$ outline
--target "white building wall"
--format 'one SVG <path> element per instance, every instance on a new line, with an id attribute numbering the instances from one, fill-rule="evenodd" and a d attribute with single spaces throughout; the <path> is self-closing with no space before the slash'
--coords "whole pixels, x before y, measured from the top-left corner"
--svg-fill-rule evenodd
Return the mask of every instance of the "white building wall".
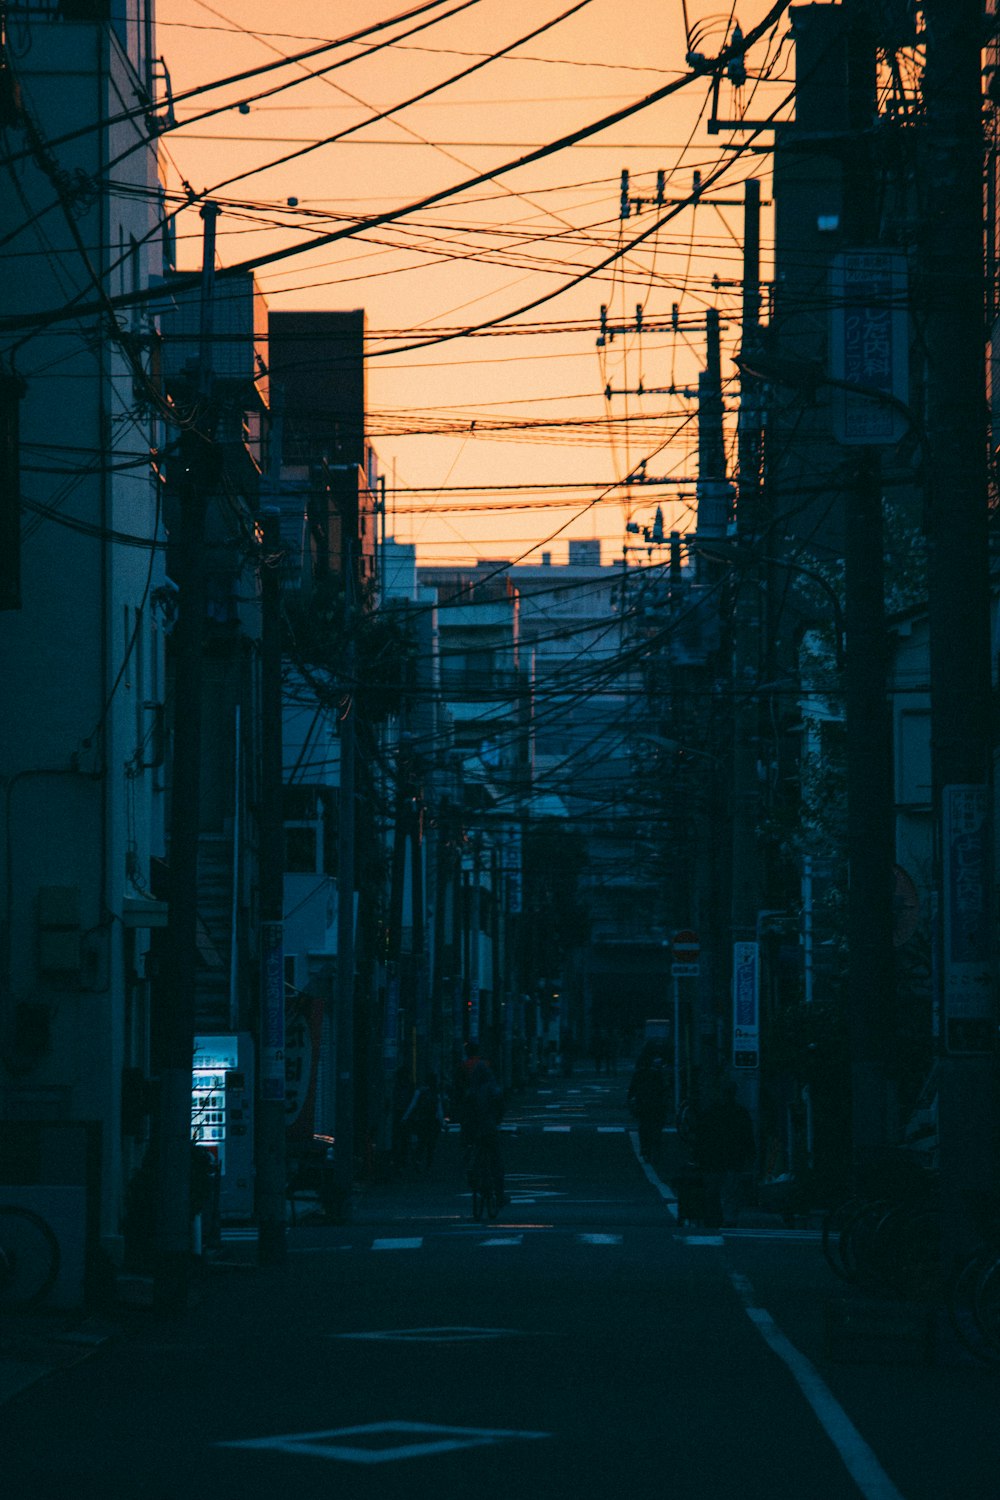
<path id="1" fill-rule="evenodd" d="M 146 987 L 141 978 L 149 935 L 131 910 L 150 898 L 151 859 L 163 853 L 162 768 L 154 765 L 155 700 L 162 690 L 163 618 L 156 609 L 163 578 L 162 556 L 153 544 L 159 515 L 148 450 L 162 442 L 162 423 L 139 398 L 141 387 L 121 340 L 109 338 L 107 309 L 34 332 L 0 335 L 0 358 L 22 378 L 22 609 L 0 614 L 4 714 L 0 718 L 0 781 L 4 802 L 3 913 L 5 929 L 0 1110 L 6 1118 L 96 1120 L 103 1124 L 101 1235 L 108 1249 L 118 1253 L 124 1186 L 142 1145 L 120 1134 L 122 1067 L 147 1065 Z M 97 129 L 48 153 L 68 194 L 62 203 L 36 157 L 17 164 L 18 191 L 3 194 L 0 230 L 5 236 L 38 216 L 6 245 L 0 315 L 59 309 L 73 298 L 90 307 L 161 272 L 155 148 L 143 143 L 110 174 L 142 193 L 101 193 L 97 188 L 109 161 L 145 137 L 143 118 L 111 130 Z M 33 124 L 46 141 L 134 105 L 137 78 L 109 26 L 64 23 L 42 12 L 19 24 L 16 71 Z M 54 887 L 77 893 L 80 964 L 61 973 L 44 969 L 40 956 L 39 891 Z M 24 1048 L 17 1024 L 19 1004 L 39 1007 L 44 1046 Z M 146 315 L 121 314 L 121 327 L 143 340 L 152 328 Z M 138 3 L 131 1 L 132 37 L 137 47 L 144 35 Z M 10 144 L 29 145 L 31 134 L 14 126 L 7 133 Z M 135 361 L 149 358 L 135 345 Z"/>

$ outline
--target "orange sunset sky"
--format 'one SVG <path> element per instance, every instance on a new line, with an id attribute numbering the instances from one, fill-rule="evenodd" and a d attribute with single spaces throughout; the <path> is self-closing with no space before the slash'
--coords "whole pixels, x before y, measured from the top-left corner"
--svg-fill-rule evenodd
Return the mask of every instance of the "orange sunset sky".
<path id="1" fill-rule="evenodd" d="M 678 92 L 588 139 L 396 221 L 260 270 L 260 287 L 272 308 L 364 308 L 367 314 L 369 431 L 390 491 L 391 528 L 401 541 L 415 541 L 423 563 L 493 557 L 564 560 L 568 538 L 600 537 L 605 562 L 621 554 L 629 518 L 648 525 L 659 502 L 668 525 L 687 527 L 692 486 L 664 489 L 622 484 L 644 459 L 650 476 L 694 479 L 696 433 L 689 388 L 703 360 L 705 307 L 718 305 L 723 319 L 723 378 L 731 382 L 740 304 L 743 181 L 757 174 L 767 201 L 771 159 L 745 131 L 709 134 L 710 80 L 697 78 Z M 675 0 L 474 0 L 448 0 L 437 8 L 325 55 L 177 103 L 177 119 L 192 123 L 163 137 L 167 186 L 211 190 L 224 209 L 218 228 L 219 261 L 228 265 L 404 205 L 498 167 L 636 101 L 687 72 L 686 51 L 717 54 L 738 21 L 746 33 L 767 14 L 760 0 L 747 11 L 716 11 Z M 175 94 L 415 10 L 415 3 L 234 0 L 159 0 L 157 50 L 165 57 Z M 721 87 L 719 118 L 764 120 L 790 93 L 792 60 L 786 14 L 748 53 L 746 83 Z M 198 264 L 201 223 L 193 211 L 178 220 L 180 262 Z M 654 200 L 660 170 L 667 202 L 620 215 L 622 169 L 630 171 L 630 195 Z M 465 336 L 396 355 L 391 349 L 499 318 L 489 335 Z M 653 227 L 692 187 L 694 171 L 714 181 L 698 204 Z M 353 127 L 345 138 L 272 167 L 268 163 Z M 615 337 L 596 347 L 601 304 Z M 765 277 L 771 236 L 766 212 L 762 239 Z M 415 104 L 412 96 L 449 80 L 448 86 Z M 263 99 L 251 96 L 295 80 L 295 85 Z"/>

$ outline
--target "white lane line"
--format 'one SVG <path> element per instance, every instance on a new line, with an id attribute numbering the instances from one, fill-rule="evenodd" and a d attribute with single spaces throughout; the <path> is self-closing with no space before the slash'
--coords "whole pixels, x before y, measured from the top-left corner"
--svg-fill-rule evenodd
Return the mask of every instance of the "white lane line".
<path id="1" fill-rule="evenodd" d="M 621 1245 L 623 1236 L 619 1235 L 602 1233 L 582 1233 L 578 1235 L 579 1241 L 584 1244 L 595 1245 Z"/>
<path id="2" fill-rule="evenodd" d="M 865 1500 L 905 1500 L 881 1466 L 876 1455 L 860 1434 L 812 1364 L 784 1335 L 766 1310 L 756 1305 L 754 1290 L 748 1279 L 736 1273 L 730 1273 L 730 1279 L 750 1319 L 766 1343 L 788 1368 Z"/>
<path id="3" fill-rule="evenodd" d="M 523 1235 L 519 1234 L 505 1237 L 495 1237 L 482 1241 L 482 1248 L 491 1247 L 520 1246 L 523 1242 Z"/>
<path id="4" fill-rule="evenodd" d="M 378 1251 L 389 1250 L 420 1249 L 423 1244 L 423 1237 L 415 1237 L 407 1238 L 378 1238 L 373 1241 L 372 1249 Z"/>
<path id="5" fill-rule="evenodd" d="M 332 1254 L 343 1251 L 349 1251 L 354 1247 L 351 1245 L 337 1245 L 333 1246 L 288 1246 L 288 1253 L 293 1255 L 318 1254 Z"/>
<path id="6" fill-rule="evenodd" d="M 572 1127 L 568 1125 L 547 1125 L 543 1127 L 543 1133 L 570 1133 Z"/>
<path id="7" fill-rule="evenodd" d="M 639 1150 L 638 1137 L 637 1131 L 629 1131 L 629 1136 L 632 1147 L 640 1166 L 647 1178 L 659 1193 L 670 1216 L 676 1223 L 678 1219 L 676 1197 L 669 1185 L 663 1183 L 649 1162 L 643 1161 Z"/>
<path id="8" fill-rule="evenodd" d="M 677 1237 L 679 1241 L 687 1245 L 700 1246 L 722 1246 L 725 1242 L 722 1235 L 697 1235 L 685 1234 Z"/>
<path id="9" fill-rule="evenodd" d="M 793 1242 L 820 1242 L 823 1236 L 821 1230 L 798 1229 L 788 1226 L 777 1228 L 726 1228 L 723 1232 L 726 1239 L 749 1240 L 755 1239 Z"/>
<path id="10" fill-rule="evenodd" d="M 597 1126 L 597 1133 L 602 1134 L 624 1134 L 627 1128 L 623 1126 Z"/>

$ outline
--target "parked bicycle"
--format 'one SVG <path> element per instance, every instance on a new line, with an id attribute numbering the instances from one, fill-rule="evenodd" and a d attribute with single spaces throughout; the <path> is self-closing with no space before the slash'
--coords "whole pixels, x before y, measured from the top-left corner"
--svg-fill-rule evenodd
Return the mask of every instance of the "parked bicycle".
<path id="1" fill-rule="evenodd" d="M 937 1173 L 914 1163 L 904 1152 L 891 1152 L 872 1168 L 864 1185 L 865 1191 L 835 1207 L 825 1216 L 821 1242 L 828 1265 L 839 1278 L 867 1292 L 923 1301 L 940 1291 L 940 1216 Z"/>
<path id="2" fill-rule="evenodd" d="M 0 1204 L 0 1307 L 7 1311 L 25 1310 L 40 1304 L 51 1293 L 59 1274 L 61 1257 L 57 1238 L 49 1224 L 33 1210 L 18 1205 Z"/>
<path id="3" fill-rule="evenodd" d="M 983 1363 L 1000 1367 L 1000 1195 L 986 1193 L 966 1194 L 965 1199 L 972 1219 L 984 1241 L 957 1270 L 948 1287 L 948 1310 L 952 1326 L 964 1347 Z"/>

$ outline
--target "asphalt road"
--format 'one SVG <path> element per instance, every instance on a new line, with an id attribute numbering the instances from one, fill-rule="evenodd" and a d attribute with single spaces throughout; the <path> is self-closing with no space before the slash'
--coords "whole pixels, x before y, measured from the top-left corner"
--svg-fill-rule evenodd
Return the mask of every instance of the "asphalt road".
<path id="1" fill-rule="evenodd" d="M 250 1241 L 234 1231 L 224 1241 L 231 1264 L 208 1275 L 199 1305 L 182 1320 L 163 1323 L 137 1312 L 102 1352 L 29 1388 L 4 1407 L 3 1492 L 36 1500 L 199 1496 L 235 1500 L 437 1496 L 678 1497 L 690 1500 L 995 1500 L 1000 1493 L 996 1379 L 979 1370 L 926 1368 L 911 1360 L 821 1365 L 815 1347 L 824 1298 L 832 1294 L 815 1236 L 763 1226 L 725 1235 L 679 1231 L 667 1191 L 638 1161 L 622 1107 L 625 1081 L 585 1074 L 513 1106 L 504 1140 L 511 1203 L 494 1225 L 473 1224 L 456 1137 L 444 1139 L 432 1172 L 360 1194 L 350 1225 L 301 1224 L 290 1232 L 288 1270 L 257 1270 Z"/>

